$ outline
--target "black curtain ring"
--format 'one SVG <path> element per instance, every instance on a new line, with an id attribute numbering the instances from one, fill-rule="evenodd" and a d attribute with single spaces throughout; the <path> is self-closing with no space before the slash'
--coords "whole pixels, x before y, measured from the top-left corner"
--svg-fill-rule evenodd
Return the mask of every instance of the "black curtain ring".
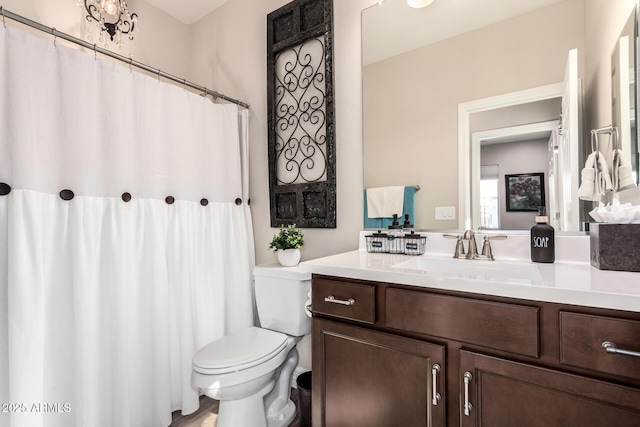
<path id="1" fill-rule="evenodd" d="M 69 189 L 64 189 L 60 191 L 59 196 L 62 200 L 69 201 L 73 199 L 74 197 L 75 196 L 73 191 Z"/>
<path id="2" fill-rule="evenodd" d="M 0 185 L 0 196 L 8 195 L 11 191 L 11 187 L 9 184 L 1 182 Z"/>
<path id="3" fill-rule="evenodd" d="M 174 203 L 175 202 L 175 198 L 172 196 L 168 196 L 165 198 L 165 202 L 170 205 Z"/>

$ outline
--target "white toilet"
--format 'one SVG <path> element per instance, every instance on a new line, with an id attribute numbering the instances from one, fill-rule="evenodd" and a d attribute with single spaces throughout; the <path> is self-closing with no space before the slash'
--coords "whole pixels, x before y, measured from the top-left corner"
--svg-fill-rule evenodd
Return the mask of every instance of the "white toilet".
<path id="1" fill-rule="evenodd" d="M 221 338 L 200 349 L 193 357 L 191 383 L 207 396 L 220 401 L 217 427 L 275 427 L 288 426 L 295 416 L 295 404 L 289 399 L 291 376 L 298 362 L 297 342 L 311 331 L 311 318 L 304 313 L 311 284 L 311 275 L 296 267 L 283 267 L 275 265 L 255 266 L 254 272 L 256 305 L 262 328 L 252 327 Z"/>

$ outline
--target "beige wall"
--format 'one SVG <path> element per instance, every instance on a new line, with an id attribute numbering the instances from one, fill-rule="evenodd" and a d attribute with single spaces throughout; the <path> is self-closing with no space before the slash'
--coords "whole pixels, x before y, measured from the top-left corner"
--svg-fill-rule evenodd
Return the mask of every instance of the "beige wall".
<path id="1" fill-rule="evenodd" d="M 192 79 L 250 104 L 250 163 L 251 169 L 250 188 L 256 250 L 256 263 L 276 262 L 276 256 L 266 248 L 276 230 L 270 226 L 267 148 L 267 121 L 266 62 L 267 56 L 266 15 L 285 4 L 290 0 L 232 0 L 192 26 L 192 37 L 190 70 Z M 374 4 L 377 0 L 334 0 L 334 62 L 337 168 L 337 229 L 304 229 L 306 245 L 302 249 L 303 260 L 337 253 L 358 248 L 358 232 L 362 227 L 362 187 L 361 70 L 360 13 L 362 9 Z"/>
<path id="2" fill-rule="evenodd" d="M 585 136 L 592 129 L 606 126 L 612 123 L 611 82 L 611 63 L 607 60 L 601 61 L 597 58 L 610 58 L 616 44 L 620 32 L 638 0 L 621 0 L 615 1 L 593 0 L 586 0 L 585 26 L 590 30 L 585 33 L 586 42 L 589 52 L 585 66 L 585 78 L 583 86 L 585 95 L 585 105 L 598 107 L 587 109 L 584 123 L 586 123 Z M 589 140 L 585 137 L 585 145 L 588 146 Z"/>
<path id="3" fill-rule="evenodd" d="M 364 187 L 374 187 L 390 185 L 421 185 L 421 191 L 416 194 L 416 228 L 456 229 L 459 221 L 435 221 L 435 206 L 457 206 L 458 196 L 457 143 L 457 109 L 459 103 L 563 81 L 568 51 L 572 48 L 583 50 L 584 21 L 582 0 L 569 0 L 512 19 L 477 30 L 367 66 L 364 71 L 364 128 L 365 152 Z M 505 37 L 505 33 L 520 36 Z"/>

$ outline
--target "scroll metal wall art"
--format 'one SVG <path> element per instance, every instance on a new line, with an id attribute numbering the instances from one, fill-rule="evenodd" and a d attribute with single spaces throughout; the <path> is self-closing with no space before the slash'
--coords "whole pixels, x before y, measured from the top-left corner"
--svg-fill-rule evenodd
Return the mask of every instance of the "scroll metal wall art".
<path id="1" fill-rule="evenodd" d="M 336 228 L 336 216 L 335 132 L 334 128 L 332 0 L 296 0 L 269 14 L 268 19 L 268 144 L 271 227 L 294 224 L 299 227 Z"/>

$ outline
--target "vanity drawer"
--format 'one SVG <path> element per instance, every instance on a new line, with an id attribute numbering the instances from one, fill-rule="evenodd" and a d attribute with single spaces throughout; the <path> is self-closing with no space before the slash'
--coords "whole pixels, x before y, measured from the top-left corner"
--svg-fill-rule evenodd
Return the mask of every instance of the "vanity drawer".
<path id="1" fill-rule="evenodd" d="M 640 353 L 640 322 L 630 320 L 560 311 L 560 362 L 563 364 L 630 378 L 636 380 L 640 380 L 640 358 L 632 355 L 609 353 L 603 346 L 604 341 L 613 343 L 617 349 Z"/>
<path id="2" fill-rule="evenodd" d="M 312 284 L 312 312 L 361 322 L 371 324 L 375 324 L 375 286 L 345 282 L 314 277 Z"/>
<path id="3" fill-rule="evenodd" d="M 385 310 L 387 327 L 439 337 L 527 356 L 539 357 L 539 308 L 520 305 L 508 304 L 456 297 L 392 288 L 387 288 L 386 293 L 386 301 Z"/>

